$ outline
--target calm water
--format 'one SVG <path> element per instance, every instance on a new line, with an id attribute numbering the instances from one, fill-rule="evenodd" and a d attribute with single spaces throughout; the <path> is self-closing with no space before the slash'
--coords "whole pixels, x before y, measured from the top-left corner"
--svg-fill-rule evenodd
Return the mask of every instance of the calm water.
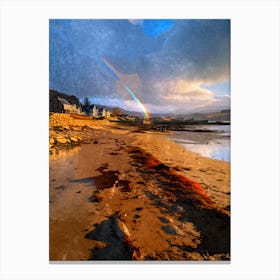
<path id="1" fill-rule="evenodd" d="M 211 130 L 211 132 L 202 132 L 180 131 L 176 131 L 172 133 L 172 139 L 176 142 L 182 145 L 187 149 L 199 154 L 203 156 L 219 160 L 230 161 L 230 125 L 202 125 L 200 126 L 185 126 L 185 128 L 191 130 L 196 129 L 207 130 Z"/>

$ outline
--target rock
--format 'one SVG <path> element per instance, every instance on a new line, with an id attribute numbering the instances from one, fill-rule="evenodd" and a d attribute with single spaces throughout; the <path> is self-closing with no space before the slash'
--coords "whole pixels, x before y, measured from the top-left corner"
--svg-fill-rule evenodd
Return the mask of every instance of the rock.
<path id="1" fill-rule="evenodd" d="M 66 140 L 70 140 L 63 137 L 59 137 L 55 139 L 57 140 L 56 141 L 61 144 L 65 144 L 69 141 Z"/>
<path id="2" fill-rule="evenodd" d="M 186 252 L 185 255 L 186 253 L 187 260 L 200 261 L 204 260 L 202 256 L 197 252 L 190 252 L 192 253 Z"/>
<path id="3" fill-rule="evenodd" d="M 52 149 L 49 149 L 50 154 L 55 154 L 56 153 L 56 149 L 54 148 L 50 148 Z"/>
<path id="4" fill-rule="evenodd" d="M 184 236 L 184 232 L 174 225 L 173 227 L 178 235 L 183 236 Z"/>
<path id="5" fill-rule="evenodd" d="M 76 143 L 80 140 L 76 137 L 72 137 L 74 136 L 70 137 L 70 140 L 75 143 Z"/>
<path id="6" fill-rule="evenodd" d="M 50 138 L 49 140 L 49 144 L 54 144 L 55 142 L 54 138 Z"/>
<path id="7" fill-rule="evenodd" d="M 130 233 L 126 226 L 122 221 L 117 218 L 114 218 L 113 224 L 116 235 L 121 239 L 123 239 L 125 237 L 129 237 L 130 235 Z"/>
<path id="8" fill-rule="evenodd" d="M 176 233 L 176 231 L 174 227 L 170 226 L 161 226 L 161 229 L 166 233 L 171 235 L 175 235 Z"/>
<path id="9" fill-rule="evenodd" d="M 177 212 L 182 213 L 184 212 L 184 208 L 182 206 L 178 206 L 176 207 L 177 209 L 176 208 Z"/>
<path id="10" fill-rule="evenodd" d="M 129 237 L 130 235 L 130 233 L 128 229 L 125 224 L 121 221 L 119 221 L 119 226 L 122 231 L 123 231 L 124 235 Z"/>

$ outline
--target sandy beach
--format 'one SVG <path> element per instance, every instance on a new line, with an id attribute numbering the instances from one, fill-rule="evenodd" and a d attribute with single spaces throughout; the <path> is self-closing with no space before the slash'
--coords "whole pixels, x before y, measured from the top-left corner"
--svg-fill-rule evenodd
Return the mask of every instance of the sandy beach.
<path id="1" fill-rule="evenodd" d="M 50 261 L 113 260 L 154 260 L 201 261 L 230 260 L 230 163 L 206 158 L 187 150 L 167 137 L 168 132 L 154 132 L 141 127 L 123 125 L 105 120 L 94 120 L 88 117 L 59 114 L 51 114 L 50 119 L 50 209 Z"/>

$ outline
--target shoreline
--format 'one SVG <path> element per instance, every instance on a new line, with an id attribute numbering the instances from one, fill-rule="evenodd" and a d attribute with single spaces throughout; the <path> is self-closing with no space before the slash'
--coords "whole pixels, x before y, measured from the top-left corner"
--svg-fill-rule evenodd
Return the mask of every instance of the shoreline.
<path id="1" fill-rule="evenodd" d="M 230 260 L 230 189 L 229 182 L 230 164 L 202 157 L 185 149 L 163 135 L 152 131 L 142 131 L 137 128 L 90 120 L 79 126 L 76 119 L 74 126 L 69 119 L 67 124 L 70 129 L 58 130 L 58 135 L 63 134 L 68 137 L 80 136 L 82 145 L 73 156 L 71 174 L 64 175 L 54 171 L 55 154 L 50 156 L 50 260 L 116 260 L 120 259 L 131 260 Z M 68 234 L 73 226 L 77 228 L 74 233 Z M 55 136 L 51 125 L 50 139 Z M 64 210 L 68 204 L 71 209 Z M 63 181 L 67 186 L 59 185 Z M 65 156 L 68 165 L 67 155 L 66 151 Z M 72 132 L 76 135 L 69 136 Z M 70 181 L 66 177 L 71 176 Z"/>

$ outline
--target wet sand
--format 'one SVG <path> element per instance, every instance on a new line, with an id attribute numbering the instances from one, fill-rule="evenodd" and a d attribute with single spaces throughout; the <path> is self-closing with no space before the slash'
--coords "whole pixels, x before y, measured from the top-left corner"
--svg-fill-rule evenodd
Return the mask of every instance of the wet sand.
<path id="1" fill-rule="evenodd" d="M 228 162 L 212 160 L 187 151 L 182 147 L 158 132 L 144 131 L 138 128 L 109 123 L 104 124 L 93 121 L 95 125 L 86 127 L 76 126 L 75 132 L 83 134 L 84 139 L 81 145 L 50 156 L 50 261 L 69 260 L 190 260 L 230 260 L 230 166 Z"/>

